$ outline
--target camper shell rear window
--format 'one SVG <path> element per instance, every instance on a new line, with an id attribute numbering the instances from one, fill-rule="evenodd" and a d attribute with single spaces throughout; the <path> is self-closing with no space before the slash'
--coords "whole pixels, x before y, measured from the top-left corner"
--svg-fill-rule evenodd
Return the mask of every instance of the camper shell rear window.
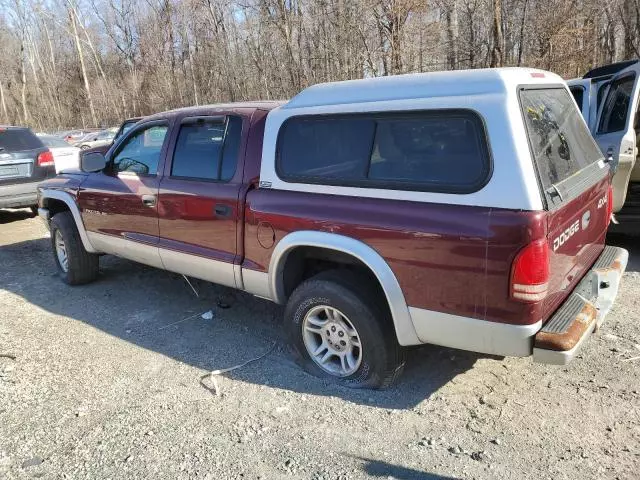
<path id="1" fill-rule="evenodd" d="M 575 102 L 565 87 L 541 87 L 521 88 L 519 94 L 525 125 L 531 150 L 541 185 L 549 204 L 557 204 L 577 193 L 573 187 L 584 183 L 577 173 L 592 171 L 588 167 L 596 165 L 603 156 L 583 120 Z"/>

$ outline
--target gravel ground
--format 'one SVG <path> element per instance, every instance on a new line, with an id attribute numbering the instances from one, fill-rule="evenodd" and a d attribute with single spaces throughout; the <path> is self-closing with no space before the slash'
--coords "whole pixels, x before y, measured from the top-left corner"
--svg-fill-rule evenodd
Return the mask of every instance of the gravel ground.
<path id="1" fill-rule="evenodd" d="M 640 475 L 640 328 L 637 315 L 640 289 L 640 254 L 635 238 L 619 237 L 610 240 L 631 250 L 631 262 L 617 303 L 600 332 L 591 339 L 576 362 L 565 368 L 536 365 L 529 359 L 500 359 L 432 346 L 411 349 L 405 374 L 396 388 L 385 391 L 357 391 L 331 386 L 302 372 L 288 357 L 280 325 L 282 308 L 245 294 L 202 282 L 193 282 L 200 295 L 197 299 L 182 277 L 111 257 L 103 257 L 99 282 L 71 289 L 55 277 L 48 236 L 43 225 L 26 211 L 0 212 L 0 352 L 16 358 L 0 357 L 0 478 L 94 478 L 329 479 L 392 478 L 399 479 L 484 478 L 499 479 L 637 479 Z M 261 360 L 217 377 L 217 387 L 202 376 L 267 353 Z M 214 312 L 210 321 L 200 317 L 206 311 Z"/>

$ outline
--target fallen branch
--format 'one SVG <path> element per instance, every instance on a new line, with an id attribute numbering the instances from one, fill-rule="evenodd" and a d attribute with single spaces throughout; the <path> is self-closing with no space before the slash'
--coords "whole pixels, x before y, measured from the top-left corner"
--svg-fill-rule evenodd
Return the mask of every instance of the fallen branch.
<path id="1" fill-rule="evenodd" d="M 636 360 L 640 359 L 640 356 L 635 356 L 637 357 L 633 357 L 621 360 L 623 362 L 627 362 Z"/>
<path id="2" fill-rule="evenodd" d="M 183 277 L 191 288 L 194 293 L 195 294 L 198 299 L 199 297 L 199 295 L 197 291 L 187 277 L 183 273 Z"/>
<path id="3" fill-rule="evenodd" d="M 215 395 L 220 395 L 220 390 L 218 384 L 215 377 L 220 375 L 243 367 L 249 364 L 260 360 L 265 357 L 273 351 L 275 347 L 277 342 L 274 342 L 270 348 L 262 354 L 256 357 L 234 366 L 222 369 L 214 370 L 200 377 L 200 383 L 204 388 L 208 390 Z M 213 388 L 212 388 L 203 382 L 208 376 L 212 379 Z"/>
<path id="4" fill-rule="evenodd" d="M 207 314 L 210 311 L 206 311 L 208 312 L 197 313 L 174 322 L 168 324 L 158 328 L 158 330 L 162 330 L 167 328 L 171 326 L 173 326 L 188 320 Z"/>

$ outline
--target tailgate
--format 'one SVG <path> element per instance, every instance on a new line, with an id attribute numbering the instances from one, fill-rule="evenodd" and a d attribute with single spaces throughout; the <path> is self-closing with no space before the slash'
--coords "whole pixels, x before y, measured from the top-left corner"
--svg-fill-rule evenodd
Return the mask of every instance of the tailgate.
<path id="1" fill-rule="evenodd" d="M 26 152 L 4 153 L 0 152 L 0 184 L 7 183 L 15 183 L 16 179 L 29 179 L 33 176 L 35 160 L 38 154 L 30 151 L 24 151 Z"/>
<path id="2" fill-rule="evenodd" d="M 606 233 L 609 222 L 608 201 L 609 176 L 606 175 L 572 200 L 564 202 L 562 206 L 551 211 L 548 217 L 548 238 L 550 257 L 550 265 L 549 292 L 545 302 L 545 313 L 549 314 L 557 308 L 589 270 L 604 248 Z"/>
<path id="3" fill-rule="evenodd" d="M 548 293 L 545 302 L 545 319 L 557 308 L 589 270 L 603 249 L 610 216 L 608 195 L 610 182 L 609 167 L 603 160 L 602 155 L 570 95 L 566 88 L 559 86 L 542 88 L 521 89 L 520 96 L 527 132 L 540 186 L 546 205 L 550 271 Z"/>

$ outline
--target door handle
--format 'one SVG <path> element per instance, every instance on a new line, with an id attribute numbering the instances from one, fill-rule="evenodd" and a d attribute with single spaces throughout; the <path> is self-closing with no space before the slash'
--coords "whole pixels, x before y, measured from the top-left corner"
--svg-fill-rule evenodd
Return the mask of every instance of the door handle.
<path id="1" fill-rule="evenodd" d="M 221 217 L 228 217 L 230 216 L 232 211 L 231 207 L 225 204 L 216 204 L 214 209 L 215 213 L 216 216 Z"/>
<path id="2" fill-rule="evenodd" d="M 144 206 L 150 207 L 154 207 L 156 204 L 156 196 L 154 195 L 142 195 L 141 199 Z"/>

